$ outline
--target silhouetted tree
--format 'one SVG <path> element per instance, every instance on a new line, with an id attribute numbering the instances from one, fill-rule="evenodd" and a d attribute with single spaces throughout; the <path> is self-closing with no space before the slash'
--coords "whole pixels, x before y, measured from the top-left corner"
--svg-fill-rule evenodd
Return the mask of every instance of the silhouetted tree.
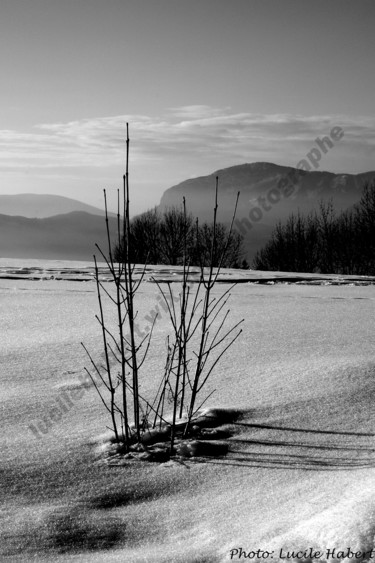
<path id="1" fill-rule="evenodd" d="M 356 210 L 347 210 L 340 215 L 337 219 L 336 225 L 337 242 L 337 252 L 336 271 L 346 275 L 359 274 L 359 264 L 361 260 L 358 253 L 358 232 L 356 227 L 357 223 Z"/>
<path id="2" fill-rule="evenodd" d="M 162 216 L 160 227 L 160 258 L 162 263 L 173 265 L 181 264 L 183 260 L 185 241 L 186 239 L 186 247 L 188 251 L 193 243 L 193 230 L 194 222 L 191 214 L 184 214 L 182 207 L 170 207 L 165 210 Z"/>
<path id="3" fill-rule="evenodd" d="M 331 273 L 337 271 L 337 222 L 334 208 L 332 200 L 327 203 L 321 201 L 320 204 L 319 215 L 317 215 L 318 228 L 319 234 L 318 238 L 319 244 L 319 254 L 320 258 L 319 263 L 319 271 L 322 273 Z"/>
<path id="4" fill-rule="evenodd" d="M 160 244 L 160 217 L 156 208 L 144 213 L 132 219 L 130 225 L 130 240 L 129 249 L 130 259 L 132 263 L 146 264 L 144 263 L 155 264 L 159 262 Z M 123 243 L 119 246 L 117 245 L 114 252 L 115 260 L 120 262 L 123 255 Z"/>
<path id="5" fill-rule="evenodd" d="M 314 271 L 317 267 L 318 245 L 318 228 L 316 216 L 311 214 L 304 218 L 299 212 L 297 215 L 291 214 L 284 226 L 280 221 L 275 227 L 271 235 L 270 241 L 256 255 L 254 262 L 254 267 L 265 270 L 302 271 Z"/>
<path id="6" fill-rule="evenodd" d="M 278 223 L 275 227 L 269 240 L 264 247 L 257 252 L 253 262 L 253 267 L 257 269 L 305 272 L 337 273 L 342 274 L 368 275 L 375 274 L 375 180 L 370 184 L 365 185 L 360 202 L 350 210 L 343 212 L 337 216 L 334 210 L 332 201 L 327 203 L 321 202 L 319 211 L 305 216 L 292 214 L 284 224 Z"/>
<path id="7" fill-rule="evenodd" d="M 356 207 L 356 225 L 358 254 L 360 255 L 363 271 L 368 272 L 375 273 L 375 180 L 373 182 L 365 185 L 361 199 L 359 203 Z"/>
<path id="8" fill-rule="evenodd" d="M 184 214 L 183 207 L 171 207 L 161 213 L 154 209 L 146 212 L 134 218 L 130 225 L 130 241 L 129 248 L 130 258 L 133 263 L 165 264 L 176 265 L 182 264 L 185 252 L 187 262 L 193 265 L 201 265 L 206 266 L 211 263 L 211 250 L 213 242 L 213 224 L 198 224 L 191 214 Z M 237 232 L 233 231 L 229 234 L 229 227 L 217 222 L 213 256 L 213 266 L 218 267 L 221 260 L 221 267 L 239 267 L 244 256 L 243 243 L 243 237 Z M 123 249 L 123 244 L 115 247 L 114 256 L 117 261 L 121 260 Z"/>
<path id="9" fill-rule="evenodd" d="M 131 244 L 131 249 L 135 264 L 136 263 L 143 263 L 156 264 L 159 260 L 161 242 L 160 223 L 160 216 L 156 209 L 153 209 L 146 212 L 132 220 L 131 225 L 131 233 L 132 237 Z"/>
<path id="10" fill-rule="evenodd" d="M 212 263 L 214 267 L 222 266 L 227 268 L 234 267 L 238 268 L 244 255 L 243 244 L 243 239 L 242 235 L 235 231 L 229 233 L 229 229 L 222 223 L 216 223 L 216 234 L 213 252 Z M 192 261 L 196 264 L 207 266 L 211 260 L 211 251 L 213 240 L 214 228 L 213 224 L 204 223 L 196 228 L 195 241 L 195 247 L 192 253 Z"/>

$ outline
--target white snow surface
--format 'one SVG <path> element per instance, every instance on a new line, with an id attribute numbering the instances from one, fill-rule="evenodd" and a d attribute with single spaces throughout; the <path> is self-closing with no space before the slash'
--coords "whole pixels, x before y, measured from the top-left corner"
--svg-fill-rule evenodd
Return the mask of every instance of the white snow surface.
<path id="1" fill-rule="evenodd" d="M 375 558 L 375 418 L 374 414 L 375 382 L 375 285 L 313 285 L 240 283 L 233 288 L 229 304 L 232 324 L 244 318 L 243 333 L 217 367 L 207 385 L 207 393 L 215 390 L 207 405 L 241 409 L 242 415 L 238 431 L 230 440 L 230 451 L 226 458 L 162 464 L 147 470 L 155 481 L 160 476 L 173 480 L 175 490 L 137 505 L 115 508 L 117 517 L 141 521 L 139 543 L 100 552 L 53 554 L 54 561 L 189 563 L 237 561 L 240 548 L 248 554 L 260 550 L 270 553 L 260 561 L 280 561 L 287 550 L 302 551 L 310 548 L 321 553 L 319 560 L 357 560 L 344 555 L 345 549 L 364 553 L 364 560 Z M 94 318 L 98 311 L 95 283 L 50 278 L 31 280 L 27 275 L 18 279 L 0 278 L 0 324 L 2 337 L 0 375 L 1 457 L 3 470 L 15 469 L 25 463 L 36 463 L 42 474 L 44 461 L 71 451 L 80 443 L 83 448 L 110 423 L 95 392 L 83 386 L 84 394 L 77 398 L 69 412 L 51 424 L 46 433 L 33 433 L 29 426 L 37 428 L 44 415 L 56 406 L 64 389 L 81 388 L 88 360 L 80 344 L 84 342 L 97 360 L 101 356 L 101 330 Z M 168 321 L 163 311 L 157 323 L 149 360 L 142 374 L 142 393 L 147 396 L 157 387 L 163 364 Z M 144 283 L 140 292 L 138 320 L 141 328 L 147 328 L 147 316 L 158 304 L 158 290 L 154 283 Z M 4 517 L 9 527 L 9 514 L 32 510 L 20 501 Z M 79 272 L 83 265 L 63 264 L 63 268 Z M 8 560 L 29 561 L 29 556 L 21 554 Z M 228 284 L 216 285 L 215 294 L 226 291 Z M 49 555 L 38 554 L 32 560 L 49 561 Z M 248 277 L 250 283 L 257 273 L 247 272 Z M 295 559 L 309 561 L 308 556 Z"/>

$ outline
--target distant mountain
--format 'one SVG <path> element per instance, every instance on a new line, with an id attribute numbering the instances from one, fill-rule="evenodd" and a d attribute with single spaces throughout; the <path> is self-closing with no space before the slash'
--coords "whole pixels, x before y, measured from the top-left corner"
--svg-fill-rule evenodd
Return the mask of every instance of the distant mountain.
<path id="1" fill-rule="evenodd" d="M 29 194 L 19 194 L 15 195 L 0 195 L 0 214 L 15 216 L 21 216 L 31 218 L 45 218 L 61 214 L 65 214 L 73 212 L 80 211 L 96 215 L 104 216 L 104 211 L 98 208 L 70 198 L 55 195 Z"/>
<path id="2" fill-rule="evenodd" d="M 240 196 L 235 225 L 237 230 L 244 235 L 249 260 L 253 257 L 257 249 L 264 245 L 270 235 L 273 228 L 278 221 L 285 221 L 290 214 L 299 210 L 304 213 L 319 208 L 319 202 L 332 200 L 337 212 L 346 209 L 359 201 L 365 183 L 375 178 L 375 171 L 354 175 L 315 171 L 307 172 L 266 162 L 239 165 L 216 171 L 207 176 L 190 179 L 168 189 L 163 194 L 159 207 L 161 211 L 168 207 L 181 205 L 183 196 L 186 198 L 187 209 L 202 221 L 212 221 L 214 204 L 215 178 L 219 177 L 219 204 L 218 217 L 220 221 L 227 222 L 231 220 L 237 192 L 240 191 Z M 292 193 L 285 197 L 284 192 L 288 186 L 292 186 Z"/>
<path id="3" fill-rule="evenodd" d="M 106 236 L 106 227 L 104 218 L 99 216 L 79 211 L 74 212 L 40 219 L 6 215 L 0 214 L 0 257 L 75 260 L 92 260 L 94 253 L 99 258 L 99 253 L 95 246 L 96 242 L 106 254 L 108 247 Z M 115 235 L 117 224 L 117 219 L 110 218 L 109 223 L 112 236 L 112 242 L 116 240 Z"/>
<path id="4" fill-rule="evenodd" d="M 348 208 L 359 201 L 365 183 L 375 178 L 375 171 L 355 175 L 324 172 L 302 172 L 294 168 L 261 162 L 236 166 L 217 171 L 207 176 L 187 180 L 166 190 L 161 199 L 159 207 L 161 211 L 168 207 L 181 205 L 183 197 L 187 198 L 187 208 L 202 221 L 212 221 L 215 189 L 215 177 L 219 176 L 219 207 L 218 220 L 228 223 L 231 219 L 237 191 L 241 192 L 235 224 L 235 228 L 244 235 L 248 260 L 252 259 L 256 251 L 263 246 L 268 239 L 275 224 L 279 221 L 285 221 L 290 214 L 299 210 L 304 213 L 318 208 L 321 200 L 332 200 L 338 212 Z M 22 194 L 11 196 L 0 196 L 0 257 L 91 260 L 94 253 L 98 254 L 95 243 L 107 250 L 106 230 L 103 211 L 73 199 L 51 195 Z M 111 216 L 109 221 L 114 243 L 117 219 Z M 285 196 L 288 185 L 293 187 L 292 192 Z"/>

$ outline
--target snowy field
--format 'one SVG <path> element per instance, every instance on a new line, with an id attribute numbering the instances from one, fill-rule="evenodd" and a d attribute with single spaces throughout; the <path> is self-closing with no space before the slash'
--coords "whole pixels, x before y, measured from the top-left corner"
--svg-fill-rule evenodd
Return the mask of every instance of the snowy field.
<path id="1" fill-rule="evenodd" d="M 242 335 L 219 364 L 208 385 L 209 406 L 241 409 L 242 417 L 225 458 L 159 464 L 141 463 L 125 467 L 107 467 L 96 458 L 91 441 L 110 422 L 93 388 L 85 387 L 85 367 L 89 364 L 81 345 L 82 340 L 98 361 L 101 357 L 101 330 L 94 317 L 98 309 L 90 263 L 26 262 L 0 259 L 1 392 L 1 484 L 0 561 L 208 563 L 242 560 L 282 560 L 315 561 L 375 559 L 375 332 L 375 286 L 365 279 L 227 270 L 214 292 L 225 292 L 230 280 L 242 281 L 233 288 L 230 302 L 232 323 L 245 318 Z M 150 359 L 142 376 L 142 393 L 148 395 L 157 387 L 164 362 L 168 320 L 164 312 L 156 324 Z M 139 307 L 139 325 L 146 329 L 148 316 L 158 305 L 157 285 L 147 282 L 142 285 Z M 160 280 L 177 281 L 179 270 L 166 267 L 150 269 Z"/>

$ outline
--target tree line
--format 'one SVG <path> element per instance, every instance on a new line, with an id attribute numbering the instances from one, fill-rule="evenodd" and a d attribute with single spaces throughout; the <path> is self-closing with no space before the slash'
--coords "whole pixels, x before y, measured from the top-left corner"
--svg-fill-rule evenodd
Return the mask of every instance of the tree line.
<path id="1" fill-rule="evenodd" d="M 362 196 L 358 204 L 339 214 L 335 212 L 332 200 L 327 203 L 321 202 L 319 210 L 305 215 L 299 213 L 290 215 L 284 225 L 280 222 L 276 225 L 267 244 L 257 252 L 253 262 L 253 267 L 260 270 L 331 273 L 354 275 L 375 275 L 375 180 L 364 186 Z"/>
<path id="2" fill-rule="evenodd" d="M 215 243 L 212 245 L 214 239 L 213 224 L 205 223 L 201 224 L 190 214 L 186 214 L 181 207 L 170 207 L 161 212 L 156 208 L 147 211 L 131 220 L 130 224 L 129 253 L 131 262 L 141 264 L 160 264 L 177 265 L 182 264 L 184 252 L 187 252 L 187 261 L 190 265 L 201 266 L 208 266 L 212 262 L 216 268 L 222 259 L 221 266 L 230 268 L 249 267 L 244 259 L 243 238 L 241 234 L 229 229 L 224 223 L 216 223 Z M 116 247 L 114 253 L 116 261 L 121 261 L 124 254 L 124 241 Z"/>

